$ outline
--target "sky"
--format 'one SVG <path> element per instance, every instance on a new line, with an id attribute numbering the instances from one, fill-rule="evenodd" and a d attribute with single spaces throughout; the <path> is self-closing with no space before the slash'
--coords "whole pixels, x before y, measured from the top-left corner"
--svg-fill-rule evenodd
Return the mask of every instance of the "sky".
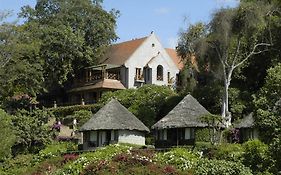
<path id="1" fill-rule="evenodd" d="M 176 46 L 178 35 L 180 30 L 184 30 L 191 24 L 198 22 L 208 22 L 211 18 L 213 13 L 217 10 L 223 7 L 233 7 L 238 6 L 239 0 L 104 0 L 103 7 L 108 11 L 114 8 L 114 9 L 119 10 L 121 14 L 117 21 L 117 29 L 116 31 L 119 38 L 116 42 L 121 42 L 137 38 L 148 36 L 152 31 L 157 35 L 164 47 L 173 48 Z M 14 15 L 8 19 L 10 21 L 15 20 L 17 14 L 22 6 L 27 5 L 34 7 L 36 3 L 36 0 L 0 0 L 0 11 L 7 10 L 12 10 Z"/>

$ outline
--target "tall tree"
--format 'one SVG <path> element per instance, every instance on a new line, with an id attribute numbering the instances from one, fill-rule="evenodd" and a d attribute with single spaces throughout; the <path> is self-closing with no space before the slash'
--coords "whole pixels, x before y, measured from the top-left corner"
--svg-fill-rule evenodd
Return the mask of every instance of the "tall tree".
<path id="1" fill-rule="evenodd" d="M 229 89 L 234 70 L 236 70 L 243 66 L 253 55 L 259 54 L 268 50 L 268 47 L 272 45 L 270 35 L 267 35 L 268 23 L 268 13 L 270 10 L 270 6 L 267 6 L 263 3 L 241 3 L 239 7 L 228 9 L 222 9 L 215 13 L 213 18 L 207 27 L 208 34 L 204 39 L 200 40 L 200 43 L 196 46 L 201 49 L 194 50 L 197 51 L 196 56 L 207 59 L 207 62 L 213 62 L 218 63 L 220 72 L 222 76 L 224 87 L 222 102 L 222 116 L 225 120 L 225 123 L 228 127 L 231 123 L 231 114 L 229 110 Z"/>
<path id="2" fill-rule="evenodd" d="M 101 8 L 101 1 L 81 0 L 38 0 L 34 9 L 29 6 L 24 7 L 22 10 L 21 16 L 27 19 L 26 25 L 29 25 L 35 34 L 36 32 L 43 43 L 40 50 L 40 56 L 44 62 L 44 74 L 46 85 L 49 89 L 54 86 L 61 85 L 70 77 L 74 76 L 81 68 L 97 63 L 103 54 L 108 45 L 117 38 L 115 32 L 116 22 L 116 18 L 118 15 L 118 11 L 113 10 L 108 12 Z"/>
<path id="3" fill-rule="evenodd" d="M 39 54 L 40 42 L 32 32 L 30 32 L 28 26 L 24 25 L 19 26 L 13 23 L 6 23 L 4 22 L 0 24 L 0 87 L 0 100 L 2 100 L 9 96 L 12 96 L 16 94 L 23 93 L 28 94 L 32 96 L 37 96 L 35 95 L 42 91 L 43 76 L 42 69 L 42 63 Z"/>

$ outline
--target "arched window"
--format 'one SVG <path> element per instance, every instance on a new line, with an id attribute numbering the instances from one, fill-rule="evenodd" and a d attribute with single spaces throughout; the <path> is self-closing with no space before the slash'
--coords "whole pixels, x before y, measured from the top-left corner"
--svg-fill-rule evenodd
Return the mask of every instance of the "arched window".
<path id="1" fill-rule="evenodd" d="M 158 65 L 157 68 L 157 80 L 163 81 L 163 66 L 162 65 Z"/>

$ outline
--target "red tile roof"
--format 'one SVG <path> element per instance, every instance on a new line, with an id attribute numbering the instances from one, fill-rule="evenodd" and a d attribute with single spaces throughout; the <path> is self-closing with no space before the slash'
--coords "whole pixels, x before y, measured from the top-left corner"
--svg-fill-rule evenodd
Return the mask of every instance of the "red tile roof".
<path id="1" fill-rule="evenodd" d="M 181 58 L 178 56 L 176 51 L 174 50 L 176 49 L 166 48 L 165 49 L 168 54 L 173 60 L 176 65 L 177 65 L 178 69 L 181 69 L 179 70 L 183 69 L 184 65 L 184 64 Z"/>
<path id="2" fill-rule="evenodd" d="M 106 53 L 104 59 L 99 63 L 104 64 L 110 64 L 119 65 L 123 65 L 136 50 L 145 40 L 148 37 L 143 37 L 145 38 L 136 39 L 129 41 L 123 42 L 118 44 L 114 44 L 111 46 L 110 47 Z"/>

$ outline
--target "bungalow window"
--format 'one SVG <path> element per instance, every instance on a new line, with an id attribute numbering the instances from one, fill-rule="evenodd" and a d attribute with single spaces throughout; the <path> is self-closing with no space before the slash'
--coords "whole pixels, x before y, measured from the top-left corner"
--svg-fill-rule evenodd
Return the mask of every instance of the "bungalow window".
<path id="1" fill-rule="evenodd" d="M 90 131 L 89 146 L 92 147 L 96 147 L 97 145 L 97 138 L 98 136 L 97 131 Z"/>
<path id="2" fill-rule="evenodd" d="M 142 80 L 143 79 L 142 70 L 141 68 L 136 68 L 136 72 L 135 77 L 136 80 Z"/>
<path id="3" fill-rule="evenodd" d="M 194 128 L 185 128 L 185 140 L 192 139 L 194 139 Z"/>
<path id="4" fill-rule="evenodd" d="M 118 141 L 118 131 L 116 130 L 112 130 L 111 133 L 111 141 Z"/>
<path id="5" fill-rule="evenodd" d="M 163 81 L 163 66 L 162 65 L 158 65 L 157 68 L 157 80 L 162 81 Z"/>
<path id="6" fill-rule="evenodd" d="M 159 130 L 158 133 L 158 140 L 167 140 L 167 130 L 165 129 L 163 130 Z"/>

